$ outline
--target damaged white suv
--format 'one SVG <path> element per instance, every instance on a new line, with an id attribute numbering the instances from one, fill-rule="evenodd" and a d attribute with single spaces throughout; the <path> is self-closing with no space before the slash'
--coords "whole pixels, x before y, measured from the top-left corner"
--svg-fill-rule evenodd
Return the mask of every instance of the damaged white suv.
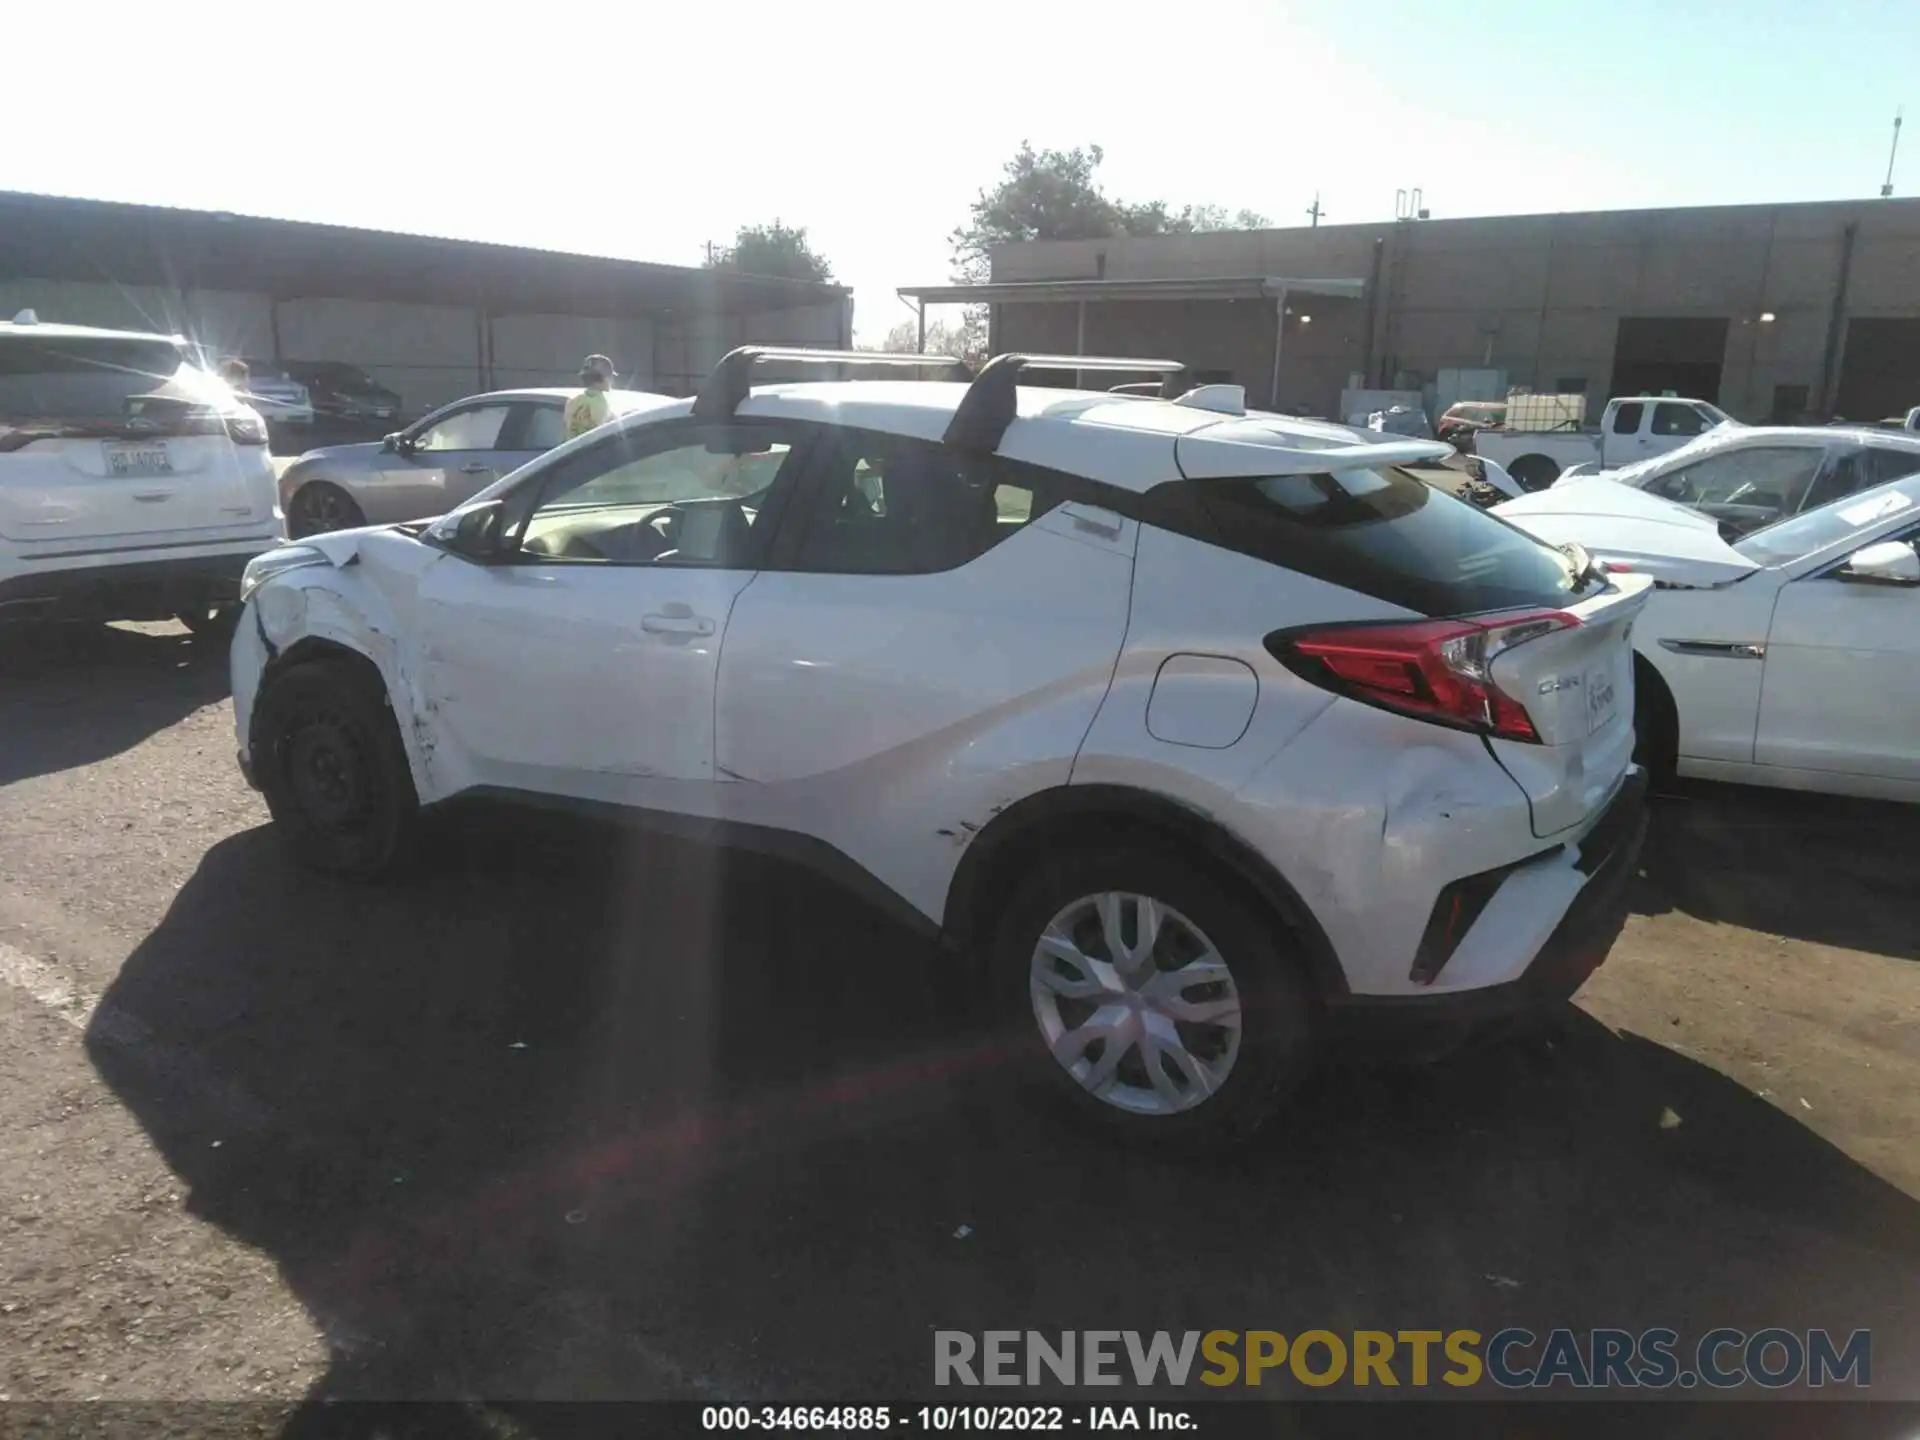
<path id="1" fill-rule="evenodd" d="M 1168 362 L 1002 355 L 974 378 L 749 383 L 754 365 L 927 364 L 927 358 L 747 350 L 727 356 L 697 398 L 626 417 L 550 452 L 434 523 L 330 533 L 255 561 L 231 660 L 240 758 L 296 852 L 324 869 L 370 875 L 401 858 L 421 807 L 468 794 L 556 802 L 788 855 L 853 886 L 945 944 L 933 954 L 1020 1031 L 1033 1075 L 1094 1115 L 1153 1142 L 1241 1136 L 1271 1112 L 1332 1028 L 1366 1017 L 1457 1020 L 1560 999 L 1579 986 L 1617 934 L 1645 821 L 1633 751 L 1631 627 L 1648 582 L 1605 573 L 1397 470 L 1446 455 L 1445 446 L 1248 413 L 1226 386 L 1157 398 L 1019 385 L 1027 369 L 1178 373 Z"/>

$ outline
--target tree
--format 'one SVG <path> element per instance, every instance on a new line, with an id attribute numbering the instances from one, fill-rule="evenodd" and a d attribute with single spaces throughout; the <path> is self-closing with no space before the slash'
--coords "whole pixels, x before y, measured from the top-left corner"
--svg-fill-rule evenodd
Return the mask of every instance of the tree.
<path id="1" fill-rule="evenodd" d="M 927 324 L 925 353 L 955 356 L 964 359 L 980 358 L 977 353 L 969 350 L 965 324 L 950 324 L 943 320 L 932 320 Z M 919 349 L 918 321 L 906 318 L 891 328 L 879 348 L 893 353 L 916 353 Z"/>
<path id="2" fill-rule="evenodd" d="M 1165 201 L 1128 203 L 1108 197 L 1095 176 L 1105 154 L 1100 145 L 1037 151 L 1024 140 L 995 185 L 980 191 L 971 206 L 969 220 L 950 234 L 953 278 L 960 283 L 981 284 L 990 277 L 990 249 L 996 245 L 1043 239 L 1082 239 L 1264 228 L 1272 223 L 1259 213 L 1244 209 L 1231 214 L 1221 205 L 1185 205 L 1176 211 Z M 985 356 L 986 318 L 983 306 L 969 306 L 962 325 L 964 355 Z"/>
<path id="3" fill-rule="evenodd" d="M 721 247 L 709 246 L 706 263 L 709 268 L 729 269 L 745 273 L 826 282 L 833 279 L 830 263 L 810 248 L 805 227 L 789 227 L 777 218 L 771 224 L 740 227 L 732 245 Z"/>
<path id="4" fill-rule="evenodd" d="M 1108 197 L 1094 175 L 1105 156 L 1102 147 L 1093 145 L 1066 150 L 1037 150 L 1024 141 L 1004 167 L 998 184 L 979 192 L 970 209 L 969 222 L 951 233 L 955 279 L 971 283 L 983 282 L 989 274 L 989 250 L 995 245 L 1040 239 L 1077 239 L 1264 228 L 1272 222 L 1247 208 L 1231 213 L 1219 205 L 1187 205 L 1176 210 L 1166 201 L 1124 202 Z"/>

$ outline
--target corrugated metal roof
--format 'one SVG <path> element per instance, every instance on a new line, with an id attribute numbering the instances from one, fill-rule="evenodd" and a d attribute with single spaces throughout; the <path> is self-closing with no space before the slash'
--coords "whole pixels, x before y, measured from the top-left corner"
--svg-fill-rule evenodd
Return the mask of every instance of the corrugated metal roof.
<path id="1" fill-rule="evenodd" d="M 1084 300 L 1102 301 L 1147 300 L 1177 301 L 1271 299 L 1286 293 L 1358 298 L 1365 292 L 1365 279 L 1250 276 L 1220 278 L 1082 279 L 904 287 L 896 293 L 926 303 L 1056 303 Z"/>
<path id="2" fill-rule="evenodd" d="M 636 317 L 666 311 L 688 314 L 771 310 L 839 301 L 849 292 L 842 286 L 781 278 L 310 222 L 0 191 L 0 276 L 267 293 L 282 298 L 315 297 L 473 306 L 498 314 L 546 313 Z"/>

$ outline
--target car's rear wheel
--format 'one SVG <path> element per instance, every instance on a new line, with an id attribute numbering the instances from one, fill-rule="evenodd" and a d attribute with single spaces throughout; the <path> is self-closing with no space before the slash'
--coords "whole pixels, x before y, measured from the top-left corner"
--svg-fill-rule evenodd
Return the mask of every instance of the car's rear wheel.
<path id="1" fill-rule="evenodd" d="M 365 666 L 346 660 L 324 660 L 298 666 L 274 678 L 260 697 L 253 733 L 256 774 L 276 826 L 300 860 L 319 870 L 365 878 L 391 871 L 405 858 L 417 819 L 418 802 L 404 748 L 383 687 Z"/>
<path id="2" fill-rule="evenodd" d="M 1508 472 L 1521 487 L 1528 491 L 1537 491 L 1549 487 L 1560 474 L 1560 466 L 1548 456 L 1533 454 L 1520 457 L 1507 467 Z"/>
<path id="3" fill-rule="evenodd" d="M 1091 1121 L 1134 1141 L 1182 1148 L 1219 1146 L 1241 1140 L 1271 1116 L 1311 1062 L 1320 1010 L 1285 930 L 1256 900 L 1166 844 L 1146 843 L 1065 855 L 1049 862 L 1014 892 L 995 937 L 990 974 L 1012 1042 L 1031 1080 Z"/>
<path id="4" fill-rule="evenodd" d="M 314 481 L 300 487 L 289 502 L 287 521 L 289 537 L 297 539 L 316 534 L 359 527 L 367 523 L 363 511 L 343 489 L 323 481 Z"/>

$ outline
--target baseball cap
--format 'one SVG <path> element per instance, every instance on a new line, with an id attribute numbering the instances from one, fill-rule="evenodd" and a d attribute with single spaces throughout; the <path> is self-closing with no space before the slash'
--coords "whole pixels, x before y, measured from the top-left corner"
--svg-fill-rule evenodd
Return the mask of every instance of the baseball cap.
<path id="1" fill-rule="evenodd" d="M 616 373 L 614 365 L 610 358 L 601 354 L 591 354 L 584 360 L 579 373 L 583 380 L 595 377 L 610 380 L 614 378 Z"/>

